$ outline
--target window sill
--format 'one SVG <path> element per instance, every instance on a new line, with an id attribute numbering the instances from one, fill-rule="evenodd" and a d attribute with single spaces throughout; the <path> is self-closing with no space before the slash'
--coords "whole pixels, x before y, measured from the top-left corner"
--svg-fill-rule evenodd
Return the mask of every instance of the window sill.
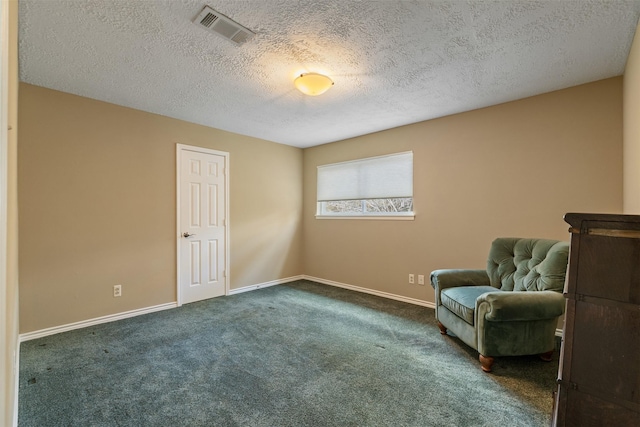
<path id="1" fill-rule="evenodd" d="M 334 220 L 385 220 L 408 221 L 412 221 L 416 218 L 414 214 L 407 215 L 344 215 L 315 215 L 315 219 L 327 220 L 325 219 Z"/>

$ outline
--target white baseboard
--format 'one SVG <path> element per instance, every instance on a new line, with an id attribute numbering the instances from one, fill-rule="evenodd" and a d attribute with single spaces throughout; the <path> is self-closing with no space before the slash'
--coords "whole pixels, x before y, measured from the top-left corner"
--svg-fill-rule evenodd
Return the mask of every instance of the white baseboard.
<path id="1" fill-rule="evenodd" d="M 245 292 L 252 291 L 268 287 L 304 279 L 303 274 L 298 276 L 293 276 L 288 278 L 280 279 L 262 283 L 229 290 L 228 295 L 233 295 Z"/>
<path id="2" fill-rule="evenodd" d="M 177 302 L 173 302 L 100 317 L 30 332 L 19 335 L 19 342 L 23 342 L 39 338 L 73 330 L 124 319 L 159 311 L 175 308 L 177 307 Z M 375 290 L 305 275 L 299 275 L 230 290 L 228 295 L 233 295 L 300 280 L 308 280 L 327 285 L 338 287 L 413 304 L 431 308 L 435 308 L 435 303 Z"/>
<path id="3" fill-rule="evenodd" d="M 177 307 L 177 302 L 172 302 L 145 308 L 137 309 L 125 312 L 100 317 L 72 323 L 26 333 L 19 336 L 19 341 L 22 342 L 73 330 L 124 319 L 159 311 L 175 308 Z"/>
<path id="4" fill-rule="evenodd" d="M 311 276 L 303 275 L 303 279 L 328 285 L 347 289 L 390 299 L 435 309 L 435 304 L 431 302 L 394 294 L 370 289 L 357 286 L 324 279 Z"/>
<path id="5" fill-rule="evenodd" d="M 435 304 L 431 302 L 426 301 L 403 296 L 352 285 L 333 281 L 316 277 L 305 275 L 300 275 L 287 278 L 244 287 L 230 290 L 228 295 L 232 295 L 255 290 L 267 287 L 291 282 L 299 280 L 307 280 L 319 283 L 351 290 L 364 293 L 370 294 L 381 297 L 391 299 L 435 309 Z"/>

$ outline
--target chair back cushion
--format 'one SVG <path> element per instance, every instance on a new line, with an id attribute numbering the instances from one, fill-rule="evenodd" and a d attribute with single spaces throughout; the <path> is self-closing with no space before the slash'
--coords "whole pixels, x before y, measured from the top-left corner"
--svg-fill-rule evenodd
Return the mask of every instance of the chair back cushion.
<path id="1" fill-rule="evenodd" d="M 563 290 L 568 260 L 569 243 L 555 240 L 522 238 L 497 238 L 492 244 L 487 263 L 487 271 L 492 286 L 504 291 L 538 291 L 549 290 L 561 292 Z"/>

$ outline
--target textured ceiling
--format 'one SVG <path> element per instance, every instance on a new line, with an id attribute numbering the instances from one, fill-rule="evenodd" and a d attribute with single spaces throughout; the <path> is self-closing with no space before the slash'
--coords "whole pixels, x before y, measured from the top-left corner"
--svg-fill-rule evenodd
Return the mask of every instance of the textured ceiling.
<path id="1" fill-rule="evenodd" d="M 218 0 L 20 0 L 20 81 L 302 148 L 513 100 L 622 74 L 640 13 L 640 0 L 448 0 L 434 1 L 264 0 L 242 1 Z M 257 33 L 254 38 L 240 47 L 191 23 L 206 4 Z M 336 83 L 330 91 L 318 97 L 304 96 L 293 87 L 293 77 L 307 71 L 327 73 Z"/>

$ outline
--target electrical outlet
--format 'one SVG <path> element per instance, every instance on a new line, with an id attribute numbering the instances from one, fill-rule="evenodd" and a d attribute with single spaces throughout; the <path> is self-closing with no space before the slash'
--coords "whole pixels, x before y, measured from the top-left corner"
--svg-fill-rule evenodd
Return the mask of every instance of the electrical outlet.
<path id="1" fill-rule="evenodd" d="M 414 284 L 415 282 L 415 278 L 414 274 L 409 274 L 409 284 Z"/>
<path id="2" fill-rule="evenodd" d="M 418 284 L 420 285 L 424 285 L 425 283 L 424 279 L 424 275 L 418 275 Z"/>
<path id="3" fill-rule="evenodd" d="M 113 290 L 113 295 L 114 297 L 118 297 L 122 296 L 122 285 L 117 284 L 119 285 L 114 285 Z"/>

